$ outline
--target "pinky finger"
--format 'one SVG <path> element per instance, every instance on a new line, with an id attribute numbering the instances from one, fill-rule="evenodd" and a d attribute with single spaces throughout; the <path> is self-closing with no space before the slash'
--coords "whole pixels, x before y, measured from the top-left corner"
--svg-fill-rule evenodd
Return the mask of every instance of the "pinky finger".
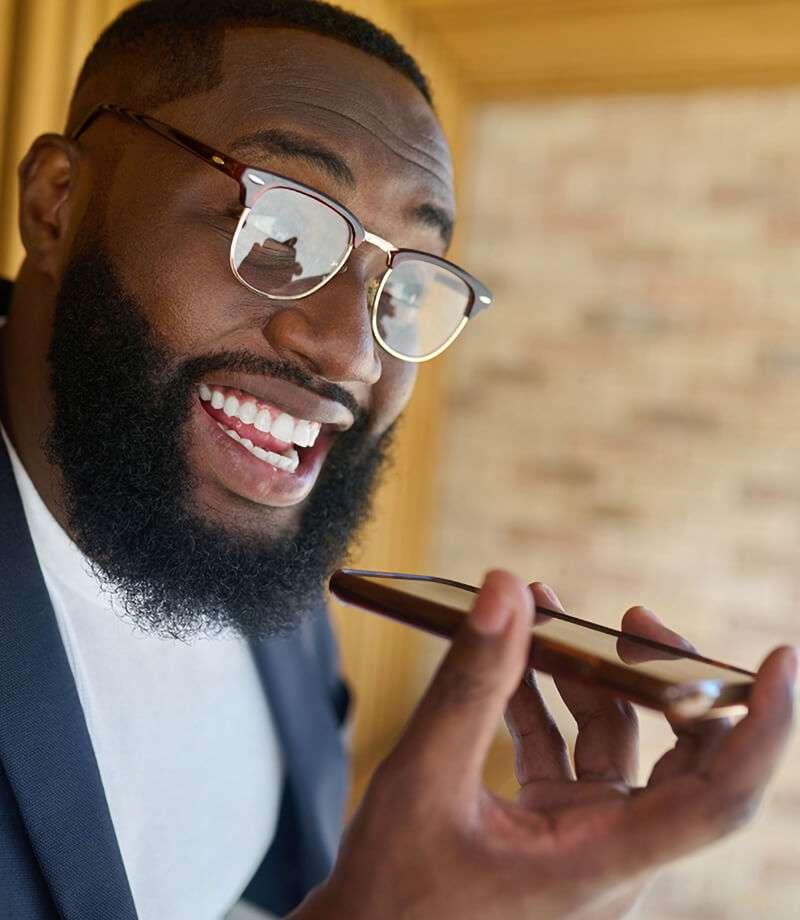
<path id="1" fill-rule="evenodd" d="M 773 651 L 762 664 L 750 698 L 747 716 L 733 728 L 718 749 L 708 768 L 709 777 L 732 790 L 761 789 L 766 785 L 789 738 L 794 716 L 795 696 L 798 662 L 796 649 L 783 647 Z"/>
<path id="2" fill-rule="evenodd" d="M 773 773 L 790 734 L 794 709 L 794 687 L 797 671 L 797 656 L 792 648 L 780 648 L 771 653 L 762 665 L 752 692 L 748 715 L 729 732 L 708 762 L 691 764 L 680 774 L 650 785 L 635 796 L 618 820 L 611 844 L 616 871 L 623 877 L 649 869 L 684 855 L 729 833 L 751 817 Z"/>

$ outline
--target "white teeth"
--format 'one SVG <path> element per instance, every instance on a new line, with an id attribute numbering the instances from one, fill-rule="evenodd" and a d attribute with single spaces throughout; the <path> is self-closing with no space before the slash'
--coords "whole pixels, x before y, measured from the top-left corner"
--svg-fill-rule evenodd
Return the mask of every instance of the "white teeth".
<path id="1" fill-rule="evenodd" d="M 309 446 L 311 442 L 311 423 L 305 420 L 298 420 L 295 425 L 293 434 L 291 440 L 297 445 L 302 447 Z"/>
<path id="2" fill-rule="evenodd" d="M 243 438 L 235 431 L 217 423 L 220 428 L 230 437 L 245 448 L 257 458 L 279 469 L 294 473 L 299 465 L 299 456 L 294 449 L 288 449 L 284 456 L 270 451 L 266 451 L 259 447 L 254 445 L 250 439 Z"/>
<path id="3" fill-rule="evenodd" d="M 219 428 L 232 439 L 238 443 L 243 443 L 243 439 L 239 436 L 237 432 L 232 429 L 228 429 L 223 424 L 217 423 Z"/>
<path id="4" fill-rule="evenodd" d="M 292 417 L 286 413 L 281 413 L 273 423 L 271 429 L 271 434 L 277 439 L 286 442 L 291 442 L 295 425 Z"/>
<path id="5" fill-rule="evenodd" d="M 266 409 L 261 409 L 257 414 L 254 424 L 257 429 L 268 434 L 270 432 L 271 422 L 271 413 Z"/>
<path id="6" fill-rule="evenodd" d="M 221 409 L 228 417 L 240 419 L 244 424 L 252 425 L 261 432 L 270 433 L 278 440 L 304 447 L 310 447 L 314 445 L 321 431 L 321 423 L 296 418 L 285 412 L 281 412 L 275 419 L 268 408 L 260 408 L 252 399 L 242 402 L 234 395 L 225 396 L 221 391 L 212 389 L 202 383 L 199 388 L 200 399 L 210 401 L 212 408 Z"/>
<path id="7" fill-rule="evenodd" d="M 255 420 L 258 413 L 258 410 L 254 402 L 249 401 L 244 403 L 239 407 L 238 414 L 239 419 L 246 424 L 252 424 Z"/>

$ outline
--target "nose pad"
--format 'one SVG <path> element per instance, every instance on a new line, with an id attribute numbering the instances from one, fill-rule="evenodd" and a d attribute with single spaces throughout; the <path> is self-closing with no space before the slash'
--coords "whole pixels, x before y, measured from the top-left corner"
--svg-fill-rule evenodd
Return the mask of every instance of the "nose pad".
<path id="1" fill-rule="evenodd" d="M 378 277 L 374 277 L 368 284 L 367 289 L 367 305 L 371 315 L 375 305 L 375 298 L 381 283 L 382 275 Z"/>

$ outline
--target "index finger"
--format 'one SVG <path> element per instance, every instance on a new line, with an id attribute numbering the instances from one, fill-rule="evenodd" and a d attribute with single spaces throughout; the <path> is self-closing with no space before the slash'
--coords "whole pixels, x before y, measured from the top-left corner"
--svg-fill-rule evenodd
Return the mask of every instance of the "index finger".
<path id="1" fill-rule="evenodd" d="M 623 618 L 621 628 L 623 632 L 669 646 L 675 649 L 674 654 L 639 642 L 623 636 L 617 640 L 617 652 L 621 660 L 627 664 L 636 664 L 658 659 L 670 660 L 681 657 L 681 651 L 698 652 L 693 644 L 677 633 L 670 629 L 650 610 L 641 606 L 636 606 L 628 610 Z"/>

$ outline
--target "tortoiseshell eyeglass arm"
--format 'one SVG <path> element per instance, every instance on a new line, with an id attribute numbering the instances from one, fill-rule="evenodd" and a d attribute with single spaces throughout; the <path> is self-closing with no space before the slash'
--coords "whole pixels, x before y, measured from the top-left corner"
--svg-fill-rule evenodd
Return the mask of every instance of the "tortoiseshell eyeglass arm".
<path id="1" fill-rule="evenodd" d="M 136 113 L 122 107 L 110 104 L 100 104 L 91 112 L 70 136 L 72 140 L 77 140 L 94 122 L 100 116 L 107 113 L 136 123 L 156 133 L 181 147 L 215 168 L 239 182 L 243 174 L 248 167 L 239 161 L 168 125 L 149 116 Z"/>
<path id="2" fill-rule="evenodd" d="M 106 103 L 96 106 L 69 136 L 75 142 L 102 114 L 109 114 L 143 127 L 187 151 L 207 164 L 235 180 L 239 184 L 241 201 L 243 207 L 252 207 L 269 182 L 276 180 L 313 194 L 329 206 L 341 213 L 354 229 L 361 227 L 356 218 L 340 205 L 320 193 L 280 176 L 251 167 L 157 119 L 113 104 Z M 447 260 L 420 253 L 423 259 L 445 267 L 459 277 L 471 290 L 471 302 L 464 314 L 466 319 L 472 319 L 494 302 L 490 291 L 473 276 Z M 389 267 L 396 257 L 411 250 L 398 250 L 389 244 Z M 364 238 L 364 231 L 362 227 L 360 231 L 360 239 Z"/>

